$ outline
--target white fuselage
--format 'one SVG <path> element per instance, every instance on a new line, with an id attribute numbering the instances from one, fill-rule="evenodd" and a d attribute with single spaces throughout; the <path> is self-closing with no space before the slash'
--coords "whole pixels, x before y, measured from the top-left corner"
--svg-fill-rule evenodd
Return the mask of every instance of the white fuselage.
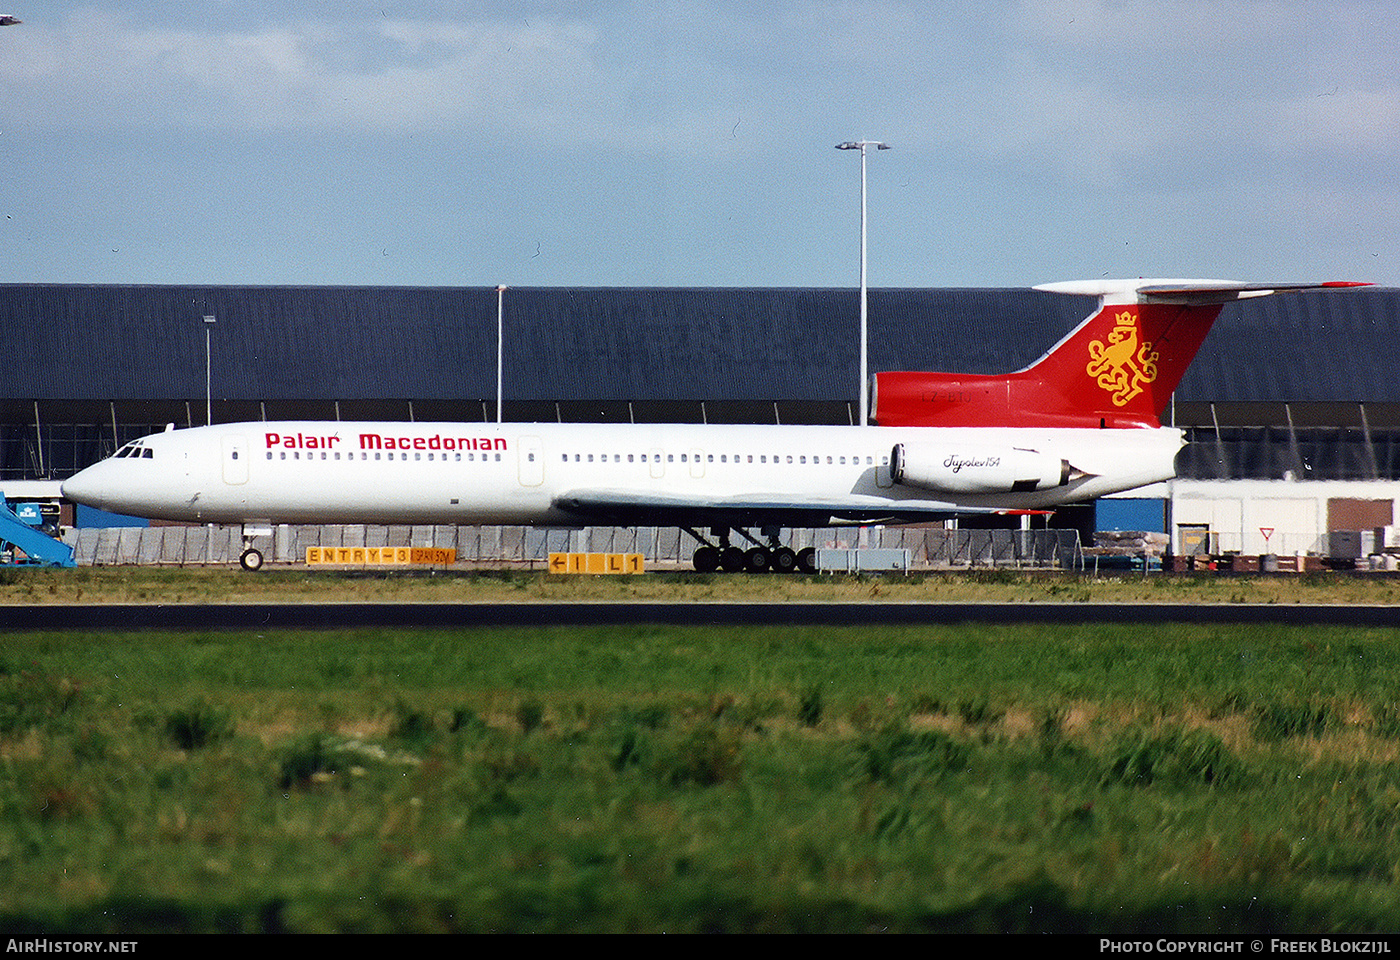
<path id="1" fill-rule="evenodd" d="M 937 428 L 650 424 L 440 423 L 298 421 L 237 423 L 166 431 L 135 442 L 64 482 L 65 497 L 114 513 L 177 521 L 227 523 L 369 523 L 578 525 L 604 519 L 596 504 L 624 505 L 639 525 L 654 506 L 658 525 L 702 524 L 707 506 L 748 505 L 756 516 L 790 527 L 798 511 L 832 511 L 833 516 L 901 516 L 1051 509 L 1171 478 L 1183 435 L 1176 429 L 1097 430 L 1087 429 Z M 889 460 L 897 443 L 972 470 L 1009 452 L 1042 454 L 1073 466 L 1074 478 L 1045 488 L 970 492 L 955 486 L 930 488 L 892 480 Z"/>

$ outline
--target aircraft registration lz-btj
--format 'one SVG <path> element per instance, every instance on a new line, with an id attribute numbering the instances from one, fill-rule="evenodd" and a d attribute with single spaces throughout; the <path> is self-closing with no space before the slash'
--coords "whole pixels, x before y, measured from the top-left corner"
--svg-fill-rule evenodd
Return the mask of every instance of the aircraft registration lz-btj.
<path id="1" fill-rule="evenodd" d="M 1033 365 L 1003 376 L 889 371 L 874 376 L 874 426 L 767 425 L 328 422 L 249 422 L 174 429 L 125 444 L 112 456 L 79 472 L 61 486 L 66 499 L 116 513 L 163 520 L 243 525 L 242 566 L 256 570 L 264 562 L 252 539 L 278 523 L 488 524 L 572 527 L 595 525 L 679 527 L 698 541 L 693 565 L 701 571 L 811 570 L 812 550 L 798 554 L 779 542 L 780 528 L 923 522 L 966 515 L 1043 512 L 1172 478 L 1183 431 L 1161 427 L 1160 415 L 1225 302 L 1277 292 L 1365 285 L 1352 283 L 1258 284 L 1205 280 L 1131 280 L 1054 283 L 1037 289 L 1100 297 L 1099 308 Z M 748 550 L 730 544 L 732 531 L 753 545 Z"/>

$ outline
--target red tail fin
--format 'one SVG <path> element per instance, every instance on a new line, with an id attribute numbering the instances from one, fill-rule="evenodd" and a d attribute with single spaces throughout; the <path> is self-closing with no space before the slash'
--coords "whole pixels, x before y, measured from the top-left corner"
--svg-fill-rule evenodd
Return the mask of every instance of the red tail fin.
<path id="1" fill-rule="evenodd" d="M 1349 283 L 1264 285 L 1213 281 L 1170 281 L 1140 280 L 1052 284 L 1037 289 L 1100 296 L 1100 308 L 1030 367 L 1005 375 L 968 375 L 914 372 L 888 372 L 875 375 L 874 420 L 884 426 L 1117 427 L 1160 427 L 1159 418 L 1225 302 L 1284 290 L 1365 285 Z"/>

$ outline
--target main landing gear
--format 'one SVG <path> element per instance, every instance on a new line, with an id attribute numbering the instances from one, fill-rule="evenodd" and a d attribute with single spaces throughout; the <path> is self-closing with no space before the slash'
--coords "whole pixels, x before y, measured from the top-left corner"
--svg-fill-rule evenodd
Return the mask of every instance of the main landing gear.
<path id="1" fill-rule="evenodd" d="M 766 573 L 816 572 L 815 549 L 810 547 L 797 551 L 778 543 L 778 528 L 763 528 L 761 534 L 768 540 L 765 545 L 741 528 L 735 531 L 753 546 L 746 548 L 730 545 L 730 528 L 713 528 L 711 534 L 718 542 L 712 542 L 694 530 L 683 528 L 700 544 L 693 556 L 693 564 L 696 571 L 706 573 L 721 571 L 729 573 L 743 572 Z"/>

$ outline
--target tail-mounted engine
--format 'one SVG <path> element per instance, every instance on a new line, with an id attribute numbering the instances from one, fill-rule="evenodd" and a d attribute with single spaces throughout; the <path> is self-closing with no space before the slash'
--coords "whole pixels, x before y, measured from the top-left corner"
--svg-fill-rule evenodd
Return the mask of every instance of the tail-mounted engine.
<path id="1" fill-rule="evenodd" d="M 1088 475 L 1073 467 L 1067 460 L 1035 450 L 1009 447 L 953 448 L 938 446 L 900 443 L 895 445 L 891 453 L 890 474 L 895 483 L 943 493 L 968 494 L 990 494 L 1033 491 L 1061 487 Z"/>

